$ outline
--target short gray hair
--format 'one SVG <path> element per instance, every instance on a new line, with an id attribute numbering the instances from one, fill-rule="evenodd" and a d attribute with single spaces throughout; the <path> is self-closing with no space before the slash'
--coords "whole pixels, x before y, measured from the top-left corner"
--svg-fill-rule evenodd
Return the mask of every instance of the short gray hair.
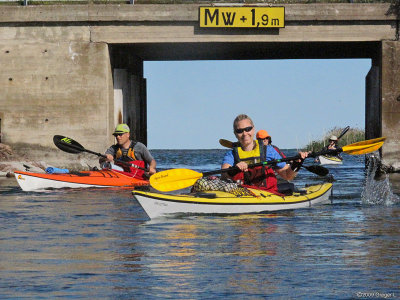
<path id="1" fill-rule="evenodd" d="M 234 132 L 236 130 L 236 126 L 238 122 L 243 120 L 248 119 L 253 127 L 254 127 L 254 124 L 252 120 L 248 115 L 244 114 L 239 114 L 234 120 L 233 124 L 233 128 Z"/>

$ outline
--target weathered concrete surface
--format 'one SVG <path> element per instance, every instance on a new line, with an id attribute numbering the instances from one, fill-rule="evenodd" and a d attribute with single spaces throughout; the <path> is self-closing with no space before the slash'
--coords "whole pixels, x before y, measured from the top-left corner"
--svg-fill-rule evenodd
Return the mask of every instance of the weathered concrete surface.
<path id="1" fill-rule="evenodd" d="M 285 5 L 286 27 L 281 29 L 254 30 L 206 29 L 198 27 L 198 8 L 204 4 L 172 5 L 128 5 L 88 5 L 2 6 L 0 12 L 0 111 L 2 142 L 10 144 L 27 143 L 35 146 L 20 150 L 36 155 L 32 149 L 44 146 L 53 149 L 52 136 L 58 133 L 76 139 L 88 149 L 101 152 L 112 142 L 111 132 L 121 114 L 126 121 L 145 130 L 146 124 L 144 115 L 145 109 L 139 112 L 138 104 L 145 103 L 145 80 L 142 73 L 143 60 L 229 59 L 340 58 L 371 58 L 376 68 L 369 80 L 379 80 L 381 90 L 377 92 L 375 84 L 369 100 L 370 106 L 382 105 L 382 116 L 369 116 L 374 123 L 371 127 L 389 137 L 383 151 L 385 162 L 393 165 L 400 160 L 397 153 L 400 133 L 396 130 L 398 126 L 398 66 L 400 58 L 397 44 L 398 36 L 398 19 L 390 4 L 293 4 Z M 115 92 L 114 68 L 126 73 L 127 82 L 122 85 L 123 91 Z M 117 110 L 122 107 L 127 108 L 120 114 Z M 140 136 L 145 143 L 146 133 Z M 114 94 L 119 102 L 114 104 Z M 127 100 L 123 95 L 129 95 Z"/>
<path id="2" fill-rule="evenodd" d="M 387 140 L 384 145 L 382 150 L 383 154 L 383 164 L 391 166 L 396 170 L 400 170 L 400 87 L 400 42 L 383 41 L 382 46 L 382 124 L 382 136 L 386 136 Z"/>
<path id="3" fill-rule="evenodd" d="M 0 77 L 0 102 L 2 137 L 2 141 L 7 144 L 26 143 L 54 148 L 52 138 L 56 133 L 78 139 L 82 143 L 91 146 L 91 150 L 104 152 L 104 145 L 111 143 L 109 133 L 114 123 L 109 123 L 109 107 L 113 91 L 109 53 L 107 43 L 91 43 L 88 27 L 64 27 L 0 27 L 0 63 L 2 70 Z"/>
<path id="4" fill-rule="evenodd" d="M 196 4 L 134 4 L 136 5 L 122 4 L 70 5 L 50 5 L 22 7 L 23 6 L 2 6 L 0 12 L 0 22 L 85 22 L 90 21 L 95 22 L 99 21 L 104 22 L 117 22 L 122 23 L 130 21 L 141 22 L 169 22 L 173 21 L 180 22 L 197 22 L 199 10 L 199 6 L 245 6 L 245 4 L 239 3 L 224 3 L 219 4 L 213 3 L 198 3 Z M 315 3 L 313 4 L 293 4 L 277 5 L 285 7 L 285 18 L 286 22 L 305 21 L 383 21 L 396 20 L 396 16 L 391 13 L 392 9 L 389 3 L 362 4 L 358 3 Z M 267 3 L 263 4 L 251 4 L 251 6 L 271 6 Z"/>

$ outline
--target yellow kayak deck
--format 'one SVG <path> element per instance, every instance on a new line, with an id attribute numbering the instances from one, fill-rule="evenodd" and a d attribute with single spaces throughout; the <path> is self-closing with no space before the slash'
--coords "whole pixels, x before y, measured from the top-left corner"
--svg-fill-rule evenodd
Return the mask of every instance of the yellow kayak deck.
<path id="1" fill-rule="evenodd" d="M 152 192 L 133 191 L 133 195 L 141 195 L 149 198 L 167 201 L 192 203 L 217 204 L 262 204 L 295 203 L 307 201 L 320 197 L 331 190 L 332 186 L 331 182 L 315 185 L 304 188 L 300 192 L 296 192 L 289 196 L 281 196 L 266 191 L 254 189 L 248 189 L 256 196 L 242 196 L 238 197 L 230 193 L 221 191 L 209 191 L 186 194 L 172 194 Z"/>

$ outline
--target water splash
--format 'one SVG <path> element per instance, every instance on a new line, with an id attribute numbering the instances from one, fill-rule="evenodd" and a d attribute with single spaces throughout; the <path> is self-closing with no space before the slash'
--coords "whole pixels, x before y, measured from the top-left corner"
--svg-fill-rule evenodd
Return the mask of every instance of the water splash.
<path id="1" fill-rule="evenodd" d="M 388 174 L 384 174 L 382 179 L 376 180 L 375 175 L 380 165 L 380 161 L 379 154 L 375 153 L 367 155 L 367 164 L 365 180 L 363 188 L 361 195 L 361 200 L 363 204 L 374 205 L 383 205 L 390 206 L 396 203 L 400 203 L 400 197 L 394 194 L 391 187 Z"/>

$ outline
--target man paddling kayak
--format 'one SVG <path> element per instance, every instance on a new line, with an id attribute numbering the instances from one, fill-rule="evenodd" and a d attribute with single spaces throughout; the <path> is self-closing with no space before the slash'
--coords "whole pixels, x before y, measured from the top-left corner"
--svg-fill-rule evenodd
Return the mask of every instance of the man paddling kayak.
<path id="1" fill-rule="evenodd" d="M 266 146 L 254 138 L 255 129 L 254 124 L 250 117 L 242 113 L 236 117 L 233 123 L 233 127 L 234 133 L 240 145 L 236 147 L 226 153 L 223 159 L 221 168 L 224 169 L 235 166 L 239 169 L 235 172 L 228 172 L 229 177 L 236 181 L 248 186 L 251 186 L 277 193 L 277 180 L 274 169 L 281 178 L 288 180 L 293 180 L 301 166 L 304 159 L 308 156 L 308 152 L 299 152 L 301 160 L 293 162 L 289 165 L 284 162 L 277 163 L 271 168 L 266 166 L 262 166 L 251 168 L 247 165 L 263 161 L 269 161 L 283 158 L 271 145 Z"/>
<path id="2" fill-rule="evenodd" d="M 336 150 L 338 147 L 338 143 L 339 139 L 334 135 L 332 135 L 329 140 L 329 144 L 326 147 L 326 149 L 332 150 Z M 336 156 L 341 159 L 342 159 L 339 153 Z"/>
<path id="3" fill-rule="evenodd" d="M 343 159 L 339 152 L 336 155 L 332 156 L 333 155 L 328 155 L 320 156 L 315 159 L 315 162 L 318 162 L 322 164 L 342 164 L 342 161 Z M 329 144 L 322 149 L 331 150 L 336 150 L 338 147 L 339 138 L 334 135 L 332 135 L 329 139 Z"/>
<path id="4" fill-rule="evenodd" d="M 106 150 L 105 154 L 107 158 L 100 158 L 100 164 L 104 164 L 106 162 L 114 163 L 121 166 L 125 171 L 131 173 L 136 173 L 135 177 L 142 176 L 144 175 L 144 171 L 136 167 L 144 168 L 148 168 L 148 176 L 153 175 L 156 171 L 156 162 L 145 145 L 139 142 L 130 139 L 130 129 L 127 124 L 120 124 L 116 126 L 113 135 L 115 136 L 117 144 L 113 145 Z M 124 164 L 119 164 L 118 161 L 122 161 L 131 163 L 133 167 L 128 167 Z"/>

